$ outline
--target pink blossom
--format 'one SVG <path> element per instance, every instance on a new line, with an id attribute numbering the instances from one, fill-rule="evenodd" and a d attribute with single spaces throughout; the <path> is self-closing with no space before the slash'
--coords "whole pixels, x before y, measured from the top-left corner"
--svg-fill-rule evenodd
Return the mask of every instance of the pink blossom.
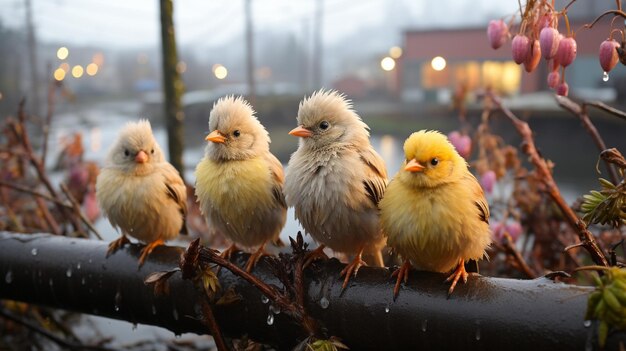
<path id="1" fill-rule="evenodd" d="M 530 43 L 528 37 L 522 34 L 518 34 L 513 38 L 512 43 L 512 56 L 514 60 L 518 65 L 524 62 L 529 54 L 530 48 Z"/>
<path id="2" fill-rule="evenodd" d="M 483 174 L 480 178 L 480 183 L 485 193 L 490 194 L 492 193 L 496 182 L 496 175 L 494 171 L 493 170 L 489 170 Z"/>
<path id="3" fill-rule="evenodd" d="M 559 45 L 557 53 L 558 61 L 561 66 L 566 67 L 572 63 L 575 59 L 577 54 L 577 44 L 574 38 L 568 37 L 569 38 L 564 38 L 559 41 Z"/>
<path id="4" fill-rule="evenodd" d="M 616 41 L 612 39 L 610 40 L 606 40 L 601 43 L 599 53 L 599 58 L 600 64 L 602 68 L 605 72 L 609 72 L 611 70 L 615 67 L 619 59 L 618 55 L 617 48 L 621 45 Z"/>
<path id="5" fill-rule="evenodd" d="M 552 59 L 557 53 L 559 46 L 560 38 L 560 34 L 555 28 L 547 27 L 541 30 L 539 38 L 542 56 L 546 59 Z"/>
<path id="6" fill-rule="evenodd" d="M 506 41 L 508 33 L 508 27 L 503 20 L 491 20 L 488 25 L 487 29 L 487 33 L 488 39 L 490 44 L 493 49 L 497 49 L 503 45 Z"/>
<path id="7" fill-rule="evenodd" d="M 472 142 L 471 138 L 467 135 L 463 135 L 457 131 L 452 131 L 448 136 L 449 141 L 453 144 L 457 151 L 463 158 L 468 159 L 471 154 Z"/>

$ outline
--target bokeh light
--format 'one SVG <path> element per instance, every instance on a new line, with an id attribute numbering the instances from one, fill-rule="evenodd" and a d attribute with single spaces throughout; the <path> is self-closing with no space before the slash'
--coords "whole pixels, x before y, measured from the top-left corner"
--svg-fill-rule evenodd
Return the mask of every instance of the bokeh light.
<path id="1" fill-rule="evenodd" d="M 60 47 L 57 51 L 57 58 L 61 60 L 65 60 L 69 55 L 69 51 L 67 47 Z"/>
<path id="2" fill-rule="evenodd" d="M 386 71 L 390 71 L 394 69 L 395 67 L 395 60 L 392 58 L 388 56 L 382 59 L 380 63 L 381 68 Z"/>
<path id="3" fill-rule="evenodd" d="M 79 78 L 83 76 L 84 70 L 82 66 L 80 65 L 75 65 L 72 69 L 72 76 L 75 78 Z"/>
<path id="4" fill-rule="evenodd" d="M 93 76 L 96 75 L 99 69 L 98 65 L 95 63 L 90 63 L 86 68 L 86 72 L 89 76 Z"/>
<path id="5" fill-rule="evenodd" d="M 228 74 L 228 70 L 223 65 L 217 64 L 213 66 L 213 71 L 216 78 L 221 80 L 222 79 L 226 78 Z"/>
<path id="6" fill-rule="evenodd" d="M 66 76 L 66 72 L 65 70 L 61 68 L 57 68 L 54 72 L 53 75 L 55 79 L 55 80 L 60 81 L 64 80 L 65 76 Z"/>
<path id="7" fill-rule="evenodd" d="M 446 61 L 443 57 L 439 56 L 435 57 L 434 57 L 431 62 L 431 67 L 436 71 L 442 71 L 446 66 Z"/>
<path id="8" fill-rule="evenodd" d="M 395 46 L 391 48 L 390 47 L 389 53 L 390 57 L 394 59 L 398 59 L 402 54 L 403 52 L 402 48 L 398 47 L 399 46 Z"/>
<path id="9" fill-rule="evenodd" d="M 176 68 L 177 72 L 181 74 L 186 72 L 187 68 L 187 64 L 183 61 L 179 61 L 176 66 Z"/>
<path id="10" fill-rule="evenodd" d="M 66 62 L 62 63 L 59 67 L 61 69 L 65 71 L 65 73 L 68 73 L 70 70 L 70 65 Z"/>

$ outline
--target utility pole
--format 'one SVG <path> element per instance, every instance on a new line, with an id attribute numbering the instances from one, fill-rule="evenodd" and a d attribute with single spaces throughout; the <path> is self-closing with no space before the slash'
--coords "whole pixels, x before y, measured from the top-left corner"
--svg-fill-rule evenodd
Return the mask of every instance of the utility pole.
<path id="1" fill-rule="evenodd" d="M 27 43 L 29 55 L 29 59 L 31 78 L 31 93 L 33 102 L 31 106 L 32 108 L 32 114 L 39 116 L 40 112 L 39 85 L 39 73 L 37 67 L 38 60 L 37 55 L 37 45 L 33 20 L 31 0 L 25 0 L 26 18 Z"/>
<path id="2" fill-rule="evenodd" d="M 162 43 L 163 88 L 165 97 L 164 107 L 168 139 L 168 147 L 170 159 L 170 163 L 179 171 L 180 175 L 184 178 L 183 149 L 184 151 L 184 112 L 181 105 L 181 98 L 184 90 L 184 86 L 179 73 L 176 68 L 178 60 L 174 27 L 173 20 L 173 4 L 172 0 L 159 0 L 160 4 L 161 37 Z"/>
<path id="3" fill-rule="evenodd" d="M 309 35 L 309 19 L 307 18 L 302 21 L 302 38 L 301 42 L 303 43 L 300 50 L 301 54 L 300 63 L 300 80 L 301 88 L 303 93 L 307 93 L 309 90 L 309 77 L 310 73 L 309 64 Z"/>
<path id="4" fill-rule="evenodd" d="M 323 53 L 322 43 L 323 9 L 323 0 L 317 0 L 317 4 L 315 14 L 315 22 L 314 45 L 313 70 L 313 89 L 317 90 L 322 87 L 323 81 L 323 73 L 322 69 L 323 65 L 322 59 Z"/>
<path id="5" fill-rule="evenodd" d="M 246 56 L 246 71 L 248 90 L 248 100 L 254 107 L 256 100 L 256 90 L 254 72 L 254 49 L 253 26 L 252 15 L 251 0 L 244 0 L 245 22 L 245 34 Z"/>

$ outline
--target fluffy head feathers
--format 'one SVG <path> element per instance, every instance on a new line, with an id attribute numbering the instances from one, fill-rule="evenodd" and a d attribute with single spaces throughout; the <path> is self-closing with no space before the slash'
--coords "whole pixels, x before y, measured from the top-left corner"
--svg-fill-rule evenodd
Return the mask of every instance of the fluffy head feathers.
<path id="1" fill-rule="evenodd" d="M 163 162 L 164 158 L 162 152 L 153 135 L 149 120 L 142 119 L 136 122 L 128 122 L 120 132 L 117 138 L 109 152 L 107 159 L 108 164 L 114 166 L 128 168 L 132 168 L 145 166 L 156 163 Z M 136 163 L 135 157 L 142 151 L 147 155 L 147 161 L 144 163 Z"/>

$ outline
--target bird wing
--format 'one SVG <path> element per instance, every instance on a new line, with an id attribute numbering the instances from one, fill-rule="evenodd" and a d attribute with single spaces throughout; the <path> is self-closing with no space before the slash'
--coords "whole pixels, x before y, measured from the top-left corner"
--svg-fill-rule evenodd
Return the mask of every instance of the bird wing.
<path id="1" fill-rule="evenodd" d="M 469 184 L 472 194 L 474 198 L 474 202 L 479 211 L 479 216 L 482 221 L 489 223 L 490 212 L 487 201 L 485 197 L 484 192 L 482 188 L 477 180 L 472 173 L 468 171 L 465 175 L 465 181 Z"/>
<path id="2" fill-rule="evenodd" d="M 370 147 L 363 150 L 359 150 L 360 159 L 369 167 L 369 172 L 366 172 L 366 176 L 363 183 L 368 196 L 376 206 L 377 206 L 383 196 L 387 186 L 387 175 L 384 162 L 380 156 Z"/>
<path id="3" fill-rule="evenodd" d="M 285 197 L 283 191 L 283 187 L 285 178 L 283 169 L 282 165 L 278 159 L 272 154 L 268 152 L 265 156 L 266 161 L 267 160 L 273 180 L 272 189 L 273 195 L 275 199 L 280 205 L 282 207 L 286 209 L 287 207 Z"/>
<path id="4" fill-rule="evenodd" d="M 170 163 L 165 163 L 163 174 L 167 194 L 178 206 L 183 219 L 183 225 L 180 232 L 187 235 L 187 228 L 185 224 L 185 220 L 187 212 L 187 192 L 186 186 L 179 173 Z"/>

